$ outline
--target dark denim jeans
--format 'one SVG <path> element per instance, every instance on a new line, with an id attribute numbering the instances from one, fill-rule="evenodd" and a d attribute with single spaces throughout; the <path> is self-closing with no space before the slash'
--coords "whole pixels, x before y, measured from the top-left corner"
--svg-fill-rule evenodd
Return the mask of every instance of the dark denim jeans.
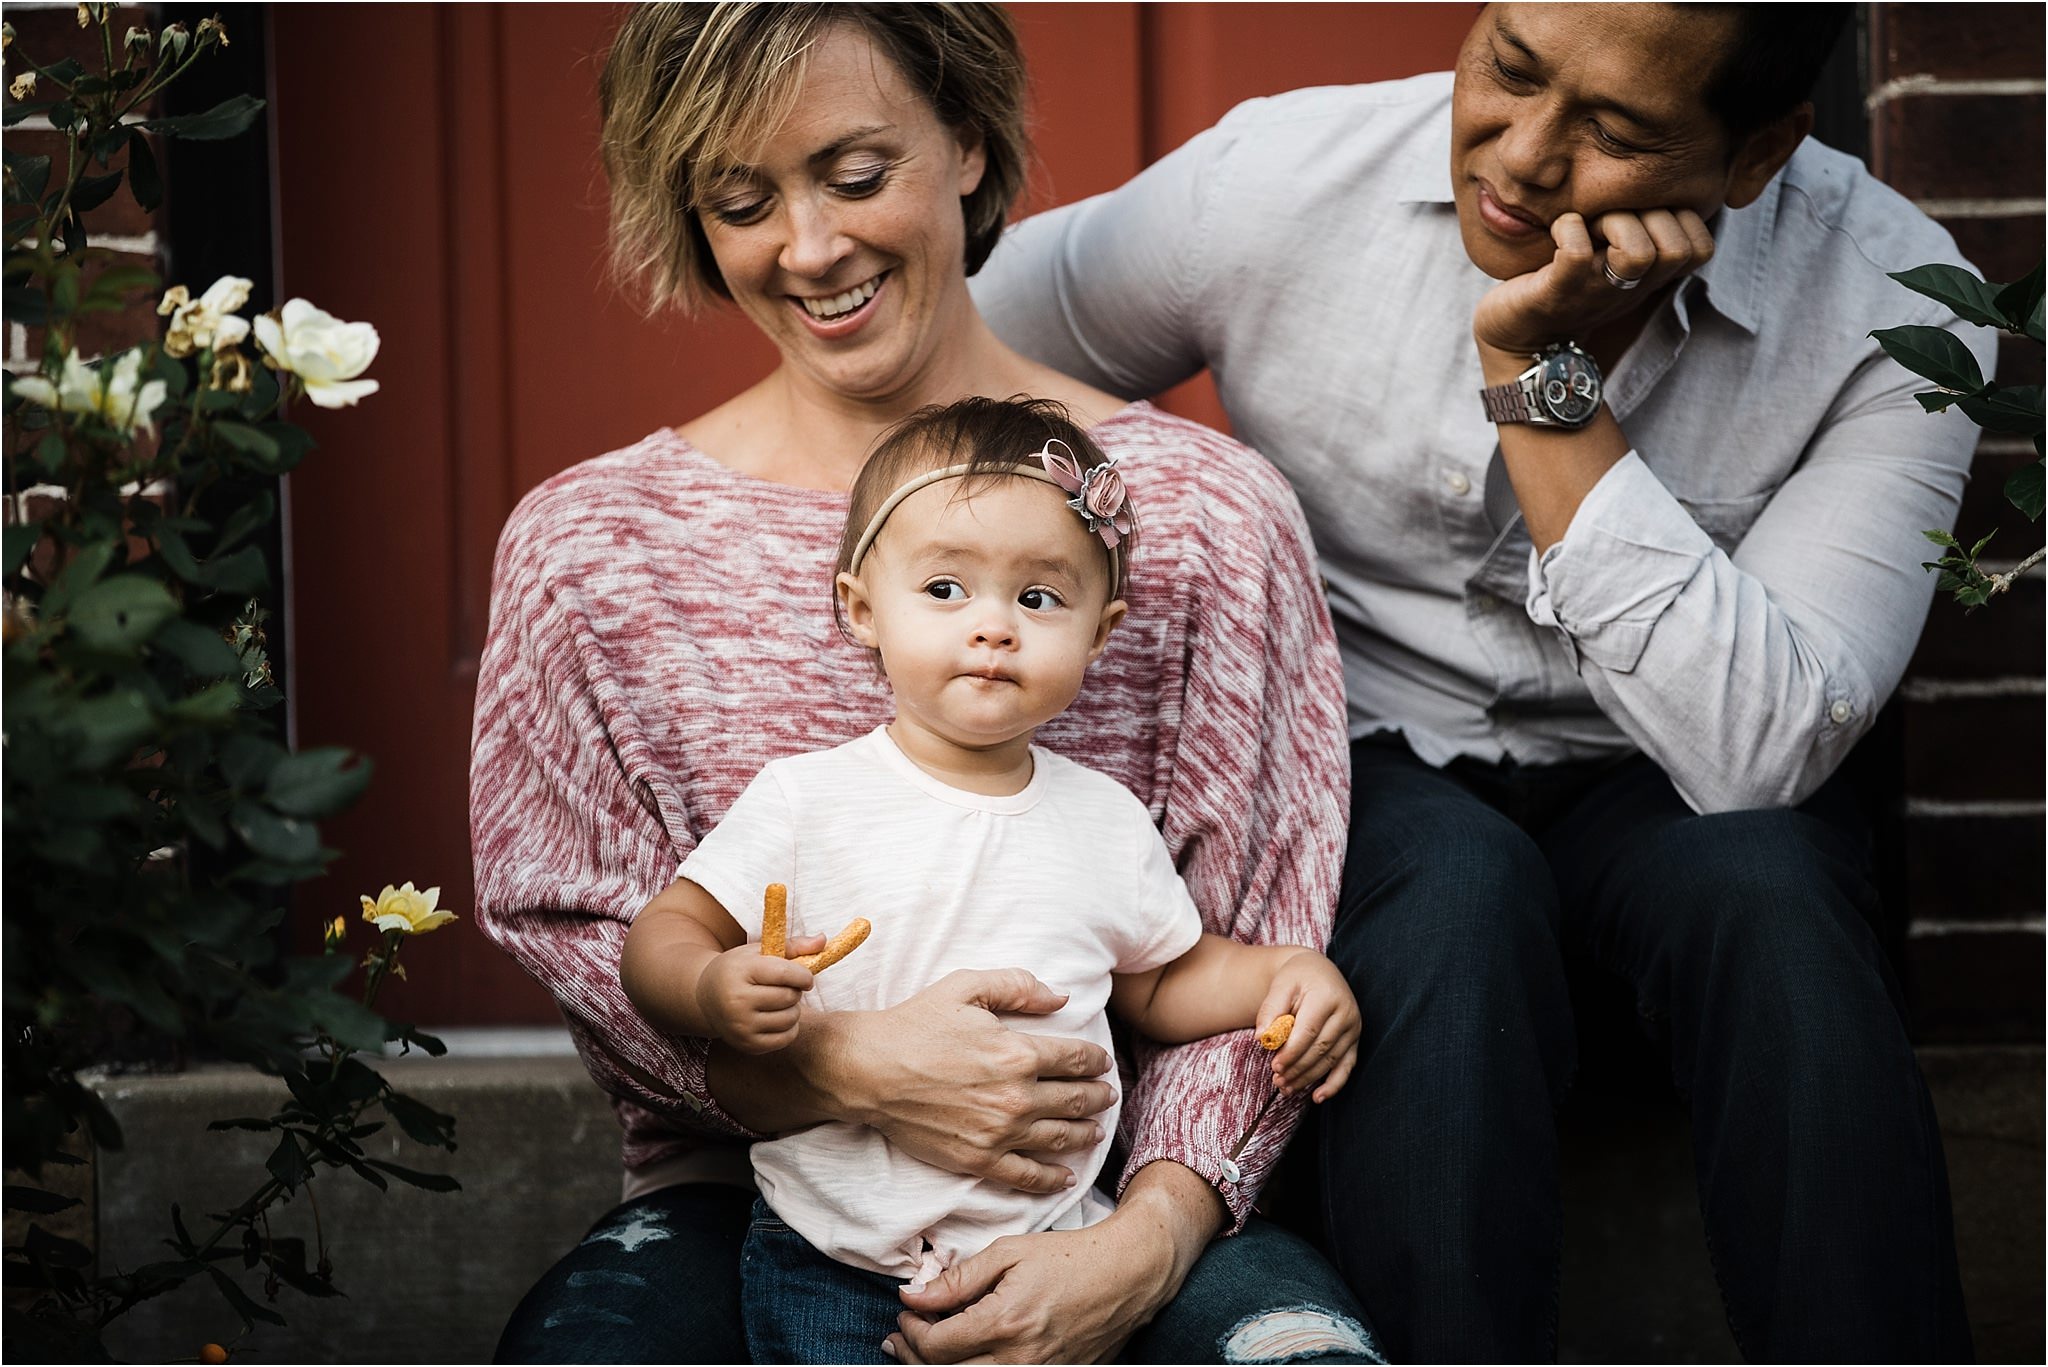
<path id="1" fill-rule="evenodd" d="M 1551 766 L 1423 765 L 1397 739 L 1377 737 L 1353 745 L 1354 810 L 1332 957 L 1347 971 L 1365 1018 L 1359 1068 L 1343 1093 L 1319 1109 L 1324 1237 L 1395 1360 L 1506 1361 L 1553 1358 L 1562 1224 L 1554 1114 L 1574 1076 L 1577 1048 L 1565 967 L 1568 954 L 1624 980 L 1691 1113 L 1697 1179 L 1708 1244 L 1735 1339 L 1749 1358 L 1788 1361 L 1967 1359 L 1971 1348 L 1956 1268 L 1945 1164 L 1933 1109 L 1906 1036 L 1900 995 L 1877 938 L 1868 834 L 1845 783 L 1833 782 L 1798 809 L 1695 815 L 1650 760 Z"/>
<path id="2" fill-rule="evenodd" d="M 773 1219 L 749 1226 L 753 1194 L 730 1188 L 686 1185 L 651 1194 L 613 1210 L 525 1296 L 502 1334 L 495 1360 L 502 1362 L 724 1363 L 754 1361 L 887 1361 L 879 1351 L 900 1307 L 892 1280 L 833 1263 Z M 1239 1236 L 1212 1241 L 1174 1301 L 1127 1344 L 1122 1360 L 1131 1363 L 1357 1363 L 1382 1361 L 1363 1313 L 1332 1267 L 1305 1241 L 1256 1216 Z M 746 1296 L 776 1295 L 793 1312 L 776 1324 L 742 1323 L 742 1247 L 748 1255 Z M 782 1336 L 751 1357 L 747 1340 L 765 1330 Z"/>

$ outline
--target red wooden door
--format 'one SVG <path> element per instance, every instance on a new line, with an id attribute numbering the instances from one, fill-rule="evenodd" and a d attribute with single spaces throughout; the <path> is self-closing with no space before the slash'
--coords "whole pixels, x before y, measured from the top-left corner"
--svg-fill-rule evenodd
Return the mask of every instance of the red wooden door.
<path id="1" fill-rule="evenodd" d="M 467 830 L 467 767 L 475 673 L 487 622 L 490 565 L 497 532 L 519 496 L 552 473 L 700 412 L 767 372 L 773 353 L 736 315 L 648 322 L 603 277 L 604 191 L 596 153 L 596 82 L 614 6 L 544 5 L 281 5 L 271 9 L 281 297 L 304 296 L 342 317 L 376 322 L 384 345 L 371 374 L 383 388 L 354 411 L 297 413 L 321 447 L 288 484 L 288 571 L 294 718 L 301 744 L 346 744 L 370 754 L 378 772 L 364 800 L 326 832 L 344 855 L 329 878 L 300 890 L 301 906 L 331 916 L 388 882 L 434 883 L 465 920 L 408 951 L 414 975 L 386 1003 L 428 1026 L 551 1022 L 552 1002 L 474 930 Z M 1447 66 L 1474 11 L 1469 5 L 1043 5 L 1014 9 L 1031 64 L 1043 171 L 1031 207 L 1069 201 L 1116 185 L 1245 98 L 1305 85 L 1389 78 Z M 1180 411 L 1220 422 L 1212 395 L 1199 380 L 1169 398 Z"/>

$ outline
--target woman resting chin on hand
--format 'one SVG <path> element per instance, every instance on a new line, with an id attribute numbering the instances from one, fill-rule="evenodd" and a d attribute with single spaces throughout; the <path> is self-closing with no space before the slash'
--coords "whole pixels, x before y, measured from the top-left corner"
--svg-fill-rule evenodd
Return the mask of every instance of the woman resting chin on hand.
<path id="1" fill-rule="evenodd" d="M 810 1012 L 789 1048 L 753 1056 L 657 1029 L 628 1002 L 618 976 L 627 927 L 768 761 L 850 741 L 890 719 L 890 694 L 865 651 L 838 633 L 829 600 L 850 485 L 880 434 L 923 407 L 975 395 L 1058 399 L 1148 495 L 1127 614 L 1074 706 L 1039 730 L 1038 743 L 1113 777 L 1147 806 L 1209 932 L 1250 944 L 1326 945 L 1338 886 L 1349 784 L 1340 669 L 1301 514 L 1283 480 L 1253 453 L 1206 428 L 1097 392 L 1008 351 L 985 326 L 966 291 L 1025 179 L 1024 70 L 1009 19 L 995 6 L 680 5 L 634 9 L 607 59 L 602 85 L 615 257 L 658 306 L 727 298 L 776 344 L 776 370 L 707 414 L 566 470 L 527 494 L 501 536 L 476 710 L 471 822 L 481 923 L 556 997 L 593 1077 L 613 1095 L 624 1127 L 625 1198 L 529 1292 L 504 1332 L 500 1361 L 743 1361 L 738 1256 L 752 1202 L 745 1143 L 831 1119 L 872 1126 L 914 1158 L 1027 1191 L 1058 1190 L 1114 1098 L 1103 1049 L 1027 1029 L 1064 999 L 1019 968 L 955 973 L 887 1011 Z M 1365 1319 L 1337 1276 L 1307 1245 L 1250 1214 L 1251 1201 L 1301 1114 L 1302 1096 L 1276 1096 L 1270 1062 L 1247 1031 L 1172 1047 L 1133 1040 L 1114 1213 L 1088 1228 L 1007 1237 L 913 1291 L 887 1351 L 905 1360 L 1275 1360 L 1261 1317 L 1289 1310 L 1284 1351 L 1325 1361 L 1377 1361 Z"/>

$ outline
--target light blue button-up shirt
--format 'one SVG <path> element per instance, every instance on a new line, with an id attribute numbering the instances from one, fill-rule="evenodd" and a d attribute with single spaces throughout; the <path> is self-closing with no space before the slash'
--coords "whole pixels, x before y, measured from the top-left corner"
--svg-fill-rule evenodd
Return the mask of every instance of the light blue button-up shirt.
<path id="1" fill-rule="evenodd" d="M 1853 159 L 1808 140 L 1755 204 L 1719 215 L 1714 257 L 1661 303 L 1607 380 L 1607 400 L 1634 449 L 1590 491 L 1561 541 L 1535 557 L 1478 396 L 1483 381 L 1469 326 L 1475 303 L 1492 284 L 1461 248 L 1450 181 L 1450 75 L 1302 91 L 1246 104 L 1117 191 L 1035 217 L 1011 231 L 972 285 L 996 332 L 1031 355 L 1124 396 L 1152 395 L 1209 365 L 1238 435 L 1286 472 L 1309 515 L 1345 665 L 1352 735 L 1397 728 L 1433 764 L 1459 756 L 1541 763 L 1648 752 L 1701 812 L 1795 804 L 1830 775 L 1898 682 L 1934 592 L 1923 528 L 1952 528 L 1977 432 L 1958 412 L 1928 416 L 1911 396 L 1926 385 L 1885 357 L 1867 333 L 1906 323 L 1954 326 L 1990 375 L 1996 339 L 1886 278 L 1885 272 L 1959 258 L 1952 238 Z"/>

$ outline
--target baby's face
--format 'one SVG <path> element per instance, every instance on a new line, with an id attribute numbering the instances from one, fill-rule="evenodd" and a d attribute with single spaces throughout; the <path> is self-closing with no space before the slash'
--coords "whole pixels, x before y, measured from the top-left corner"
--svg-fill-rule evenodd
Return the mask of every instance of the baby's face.
<path id="1" fill-rule="evenodd" d="M 858 641 L 879 650 L 897 700 L 898 718 L 960 748 L 980 750 L 1015 740 L 1062 712 L 1078 694 L 1086 667 L 1099 655 L 1125 604 L 1109 600 L 1109 557 L 1056 487 L 1034 479 L 1006 478 L 963 496 L 960 481 L 944 480 L 914 493 L 890 515 L 855 580 L 841 580 L 849 627 Z"/>

